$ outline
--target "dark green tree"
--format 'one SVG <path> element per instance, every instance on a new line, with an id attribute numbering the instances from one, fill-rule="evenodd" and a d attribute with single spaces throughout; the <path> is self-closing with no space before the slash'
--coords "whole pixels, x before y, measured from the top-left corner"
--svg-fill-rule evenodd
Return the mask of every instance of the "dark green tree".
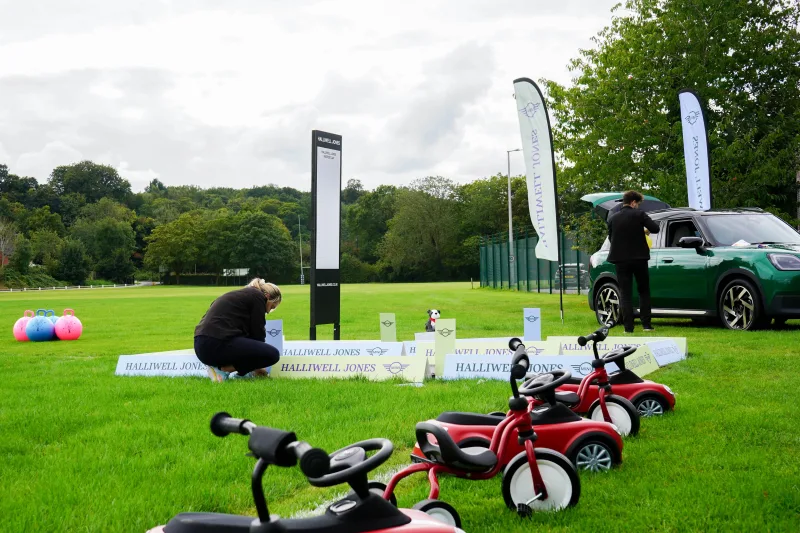
<path id="1" fill-rule="evenodd" d="M 84 244 L 80 241 L 75 239 L 66 238 L 60 248 L 58 258 L 54 263 L 52 268 L 51 275 L 57 279 L 68 282 L 73 285 L 82 285 L 88 277 L 91 270 L 90 260 L 86 251 Z"/>
<path id="2" fill-rule="evenodd" d="M 131 194 L 130 183 L 119 176 L 118 172 L 112 166 L 97 164 L 87 160 L 70 165 L 60 166 L 52 171 L 49 183 L 58 196 L 74 193 L 81 194 L 86 198 L 88 203 L 94 203 L 103 198 L 108 198 L 121 202 L 125 202 Z"/>
<path id="3" fill-rule="evenodd" d="M 30 264 L 33 257 L 33 252 L 29 240 L 22 235 L 19 235 L 16 240 L 14 250 L 9 259 L 9 267 L 10 267 L 19 273 L 24 275 L 28 273 Z"/>

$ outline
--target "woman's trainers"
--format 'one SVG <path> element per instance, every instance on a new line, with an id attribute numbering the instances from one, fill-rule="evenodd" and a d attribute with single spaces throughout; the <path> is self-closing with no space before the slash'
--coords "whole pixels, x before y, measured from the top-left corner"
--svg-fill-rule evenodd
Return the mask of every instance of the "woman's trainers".
<path id="1" fill-rule="evenodd" d="M 253 372 L 247 373 L 244 375 L 240 375 L 236 370 L 235 372 L 231 372 L 228 377 L 230 379 L 252 379 L 254 376 Z"/>
<path id="2" fill-rule="evenodd" d="M 222 382 L 226 380 L 230 377 L 230 373 L 224 371 L 217 367 L 209 366 L 207 368 L 207 372 L 211 380 L 215 382 Z"/>

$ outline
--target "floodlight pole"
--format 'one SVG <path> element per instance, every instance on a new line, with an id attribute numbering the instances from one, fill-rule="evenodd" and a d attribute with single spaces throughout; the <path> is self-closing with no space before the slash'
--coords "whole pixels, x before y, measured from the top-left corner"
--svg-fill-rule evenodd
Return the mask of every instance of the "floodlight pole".
<path id="1" fill-rule="evenodd" d="M 510 153 L 513 152 L 521 151 L 521 149 L 515 149 L 513 150 L 507 150 L 507 167 L 508 189 L 508 209 L 509 231 L 509 288 L 516 284 L 516 270 L 513 235 L 512 216 L 511 178 L 510 177 Z"/>

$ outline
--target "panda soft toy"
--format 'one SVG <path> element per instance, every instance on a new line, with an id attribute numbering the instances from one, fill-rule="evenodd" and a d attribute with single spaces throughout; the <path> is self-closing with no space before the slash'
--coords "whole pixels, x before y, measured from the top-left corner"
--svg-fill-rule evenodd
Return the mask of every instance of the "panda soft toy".
<path id="1" fill-rule="evenodd" d="M 435 332 L 435 324 L 436 320 L 440 317 L 440 312 L 436 309 L 431 309 L 427 311 L 429 318 L 425 326 L 425 332 Z"/>

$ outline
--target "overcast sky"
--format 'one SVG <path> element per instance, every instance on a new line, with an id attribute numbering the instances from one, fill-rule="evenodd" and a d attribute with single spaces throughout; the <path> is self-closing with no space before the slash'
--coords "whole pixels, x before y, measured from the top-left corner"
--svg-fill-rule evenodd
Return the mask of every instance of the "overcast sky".
<path id="1" fill-rule="evenodd" d="M 619 0 L 339 0 L 335 1 L 295 0 L 135 0 L 0 0 L 0 160 L 14 173 L 45 181 L 54 167 L 86 159 L 115 166 L 138 192 L 154 177 L 169 185 L 249 187 L 271 183 L 310 190 L 310 131 L 316 128 L 343 135 L 343 181 L 357 177 L 369 190 L 382 183 L 402 185 L 425 175 L 444 175 L 462 183 L 506 171 L 506 151 L 520 145 L 512 82 L 516 77 L 547 78 L 569 83 L 568 63 L 612 19 L 610 9 Z M 525 172 L 519 153 L 511 154 L 513 174 Z"/>

